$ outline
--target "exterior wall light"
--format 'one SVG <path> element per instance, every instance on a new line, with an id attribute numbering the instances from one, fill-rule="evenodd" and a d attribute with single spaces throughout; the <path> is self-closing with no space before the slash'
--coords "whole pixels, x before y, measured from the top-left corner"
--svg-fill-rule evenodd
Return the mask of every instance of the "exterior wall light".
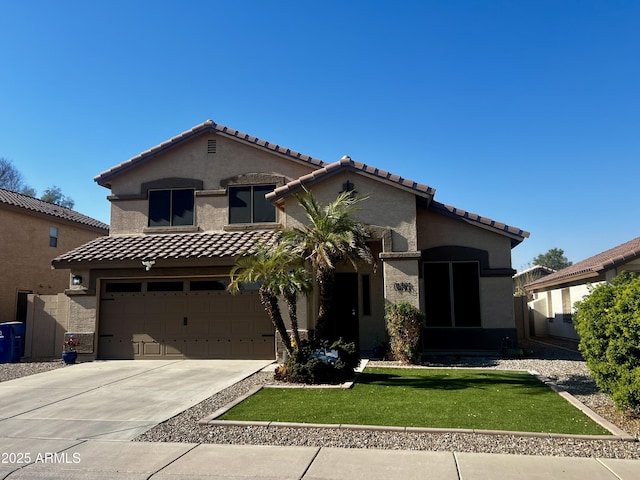
<path id="1" fill-rule="evenodd" d="M 77 286 L 82 284 L 82 276 L 78 275 L 73 275 L 72 278 L 72 285 Z"/>

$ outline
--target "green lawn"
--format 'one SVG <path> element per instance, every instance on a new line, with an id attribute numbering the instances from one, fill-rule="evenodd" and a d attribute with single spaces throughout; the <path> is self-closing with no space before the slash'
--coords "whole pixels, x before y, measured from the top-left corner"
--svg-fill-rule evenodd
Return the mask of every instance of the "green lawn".
<path id="1" fill-rule="evenodd" d="M 458 428 L 577 434 L 591 434 L 606 435 L 611 434 L 571 405 L 536 378 L 526 373 L 489 370 L 367 368 L 352 389 L 311 389 L 267 388 L 263 389 L 223 415 L 221 420 L 240 420 L 340 424 Z"/>

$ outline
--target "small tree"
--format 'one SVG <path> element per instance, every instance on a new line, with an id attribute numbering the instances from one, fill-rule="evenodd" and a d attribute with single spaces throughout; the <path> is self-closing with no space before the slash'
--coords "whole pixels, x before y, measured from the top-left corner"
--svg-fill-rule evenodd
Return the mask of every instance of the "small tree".
<path id="1" fill-rule="evenodd" d="M 612 283 L 603 283 L 592 289 L 589 295 L 575 305 L 576 310 L 574 316 L 575 328 L 580 337 L 579 347 L 599 388 L 606 393 L 610 394 L 618 409 L 640 415 L 640 275 L 625 272 L 614 279 Z"/>
<path id="2" fill-rule="evenodd" d="M 421 343 L 422 331 L 425 321 L 424 313 L 406 301 L 400 303 L 390 303 L 385 306 L 385 316 L 388 333 L 390 337 L 390 345 L 391 351 L 395 359 L 405 364 L 410 364 L 419 363 L 421 352 Z"/>
<path id="3" fill-rule="evenodd" d="M 533 264 L 547 267 L 556 270 L 560 270 L 567 267 L 572 265 L 572 262 L 568 260 L 564 253 L 563 249 L 556 248 L 552 248 L 544 254 L 540 254 L 533 259 Z"/>
<path id="4" fill-rule="evenodd" d="M 11 161 L 3 157 L 0 157 L 0 188 L 1 188 L 24 194 L 31 196 L 35 196 L 35 190 L 34 190 L 25 184 L 22 174 L 18 170 Z"/>
<path id="5" fill-rule="evenodd" d="M 58 205 L 63 207 L 72 209 L 74 207 L 75 203 L 71 198 L 66 196 L 62 193 L 61 188 L 56 186 L 53 186 L 46 189 L 41 197 L 41 200 Z"/>
<path id="6" fill-rule="evenodd" d="M 240 291 L 242 283 L 260 282 L 260 286 L 258 292 L 260 301 L 277 331 L 280 335 L 283 343 L 289 354 L 293 354 L 293 346 L 282 317 L 278 302 L 278 287 L 276 281 L 283 267 L 282 259 L 286 255 L 283 246 L 275 246 L 259 245 L 253 253 L 243 255 L 237 258 L 236 263 L 230 272 L 231 282 L 227 288 L 233 295 Z"/>

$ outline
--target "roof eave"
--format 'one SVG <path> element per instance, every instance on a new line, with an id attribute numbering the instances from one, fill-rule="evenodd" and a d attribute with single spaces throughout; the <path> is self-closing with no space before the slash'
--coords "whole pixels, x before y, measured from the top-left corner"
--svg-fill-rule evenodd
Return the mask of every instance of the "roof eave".
<path id="1" fill-rule="evenodd" d="M 300 192 L 305 188 L 322 182 L 338 174 L 347 171 L 370 178 L 374 180 L 391 186 L 398 189 L 405 191 L 425 200 L 428 206 L 435 195 L 435 189 L 428 186 L 426 191 L 416 189 L 390 179 L 381 177 L 364 169 L 358 168 L 351 162 L 340 161 L 326 166 L 326 170 L 320 173 L 316 171 L 295 180 L 282 187 L 276 189 L 265 197 L 273 203 L 280 204 L 287 198 Z M 406 180 L 399 177 L 397 178 L 400 180 Z"/>
<path id="2" fill-rule="evenodd" d="M 308 166 L 319 168 L 324 166 L 325 162 L 282 146 L 258 138 L 216 123 L 212 120 L 208 120 L 174 137 L 111 168 L 94 177 L 94 181 L 105 188 L 111 188 L 111 180 L 116 177 L 141 165 L 175 148 L 188 142 L 197 137 L 207 133 L 213 133 L 224 136 L 229 139 L 248 145 Z"/>
<path id="3" fill-rule="evenodd" d="M 527 284 L 524 285 L 525 290 L 534 292 L 542 290 L 546 290 L 552 287 L 559 287 L 570 283 L 574 284 L 574 283 L 599 277 L 602 273 L 602 270 L 591 269 L 587 271 L 577 273 L 574 275 L 565 276 L 561 278 L 551 279 L 550 281 L 538 281 Z M 546 280 L 548 277 L 542 277 Z"/>

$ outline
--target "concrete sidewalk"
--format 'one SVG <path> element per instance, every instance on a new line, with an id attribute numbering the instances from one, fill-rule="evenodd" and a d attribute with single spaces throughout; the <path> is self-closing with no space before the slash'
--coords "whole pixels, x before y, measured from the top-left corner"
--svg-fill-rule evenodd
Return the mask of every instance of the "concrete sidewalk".
<path id="1" fill-rule="evenodd" d="M 548 457 L 445 452 L 300 447 L 241 446 L 233 445 L 122 442 L 118 441 L 38 440 L 2 438 L 0 442 L 0 478 L 15 479 L 219 479 L 364 479 L 369 480 L 414 479 L 465 480 L 485 479 L 546 480 L 550 479 L 601 480 L 635 480 L 640 478 L 640 461 L 586 458 Z"/>

